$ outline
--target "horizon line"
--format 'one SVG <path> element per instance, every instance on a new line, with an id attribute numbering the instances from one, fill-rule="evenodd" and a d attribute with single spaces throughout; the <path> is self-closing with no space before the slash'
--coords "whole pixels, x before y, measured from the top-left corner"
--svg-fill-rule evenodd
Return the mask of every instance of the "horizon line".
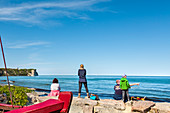
<path id="1" fill-rule="evenodd" d="M 125 74 L 128 76 L 170 76 L 170 75 L 166 75 L 154 74 Z M 87 74 L 87 75 L 91 76 L 89 75 L 93 75 L 106 76 L 120 76 L 123 74 Z M 75 75 L 75 76 L 78 74 L 38 74 L 43 76 L 44 75 L 51 75 L 53 76 L 58 75 L 67 75 L 65 76 L 71 75 Z"/>

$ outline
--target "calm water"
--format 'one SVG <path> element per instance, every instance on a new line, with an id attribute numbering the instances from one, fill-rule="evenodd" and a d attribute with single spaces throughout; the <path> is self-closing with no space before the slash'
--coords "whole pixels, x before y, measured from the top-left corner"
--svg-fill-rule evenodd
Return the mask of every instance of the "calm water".
<path id="1" fill-rule="evenodd" d="M 127 79 L 128 79 L 130 84 L 135 83 L 140 83 L 140 85 L 138 86 L 131 86 L 133 87 L 129 90 L 130 96 L 138 96 L 142 97 L 146 96 L 148 100 L 163 101 L 170 102 L 170 76 L 128 76 Z M 50 85 L 52 82 L 53 78 L 58 78 L 61 87 L 61 91 L 72 91 L 75 97 L 76 95 L 77 97 L 78 89 L 78 76 L 70 75 L 60 76 L 62 75 L 51 75 L 53 76 L 47 75 L 42 75 L 34 77 L 22 76 L 13 76 L 8 78 L 12 81 L 15 81 L 14 85 L 30 87 L 43 89 L 50 90 Z M 89 92 L 92 93 L 98 94 L 100 98 L 105 99 L 105 98 L 109 99 L 108 98 L 112 99 L 114 92 L 114 86 L 116 83 L 114 82 L 118 79 L 121 79 L 121 76 L 101 76 L 93 75 L 89 75 L 87 76 Z M 85 96 L 85 89 L 83 85 L 82 90 L 82 96 Z M 6 80 L 6 77 L 0 77 L 0 80 Z M 0 83 L 4 83 L 2 82 L 0 82 Z"/>

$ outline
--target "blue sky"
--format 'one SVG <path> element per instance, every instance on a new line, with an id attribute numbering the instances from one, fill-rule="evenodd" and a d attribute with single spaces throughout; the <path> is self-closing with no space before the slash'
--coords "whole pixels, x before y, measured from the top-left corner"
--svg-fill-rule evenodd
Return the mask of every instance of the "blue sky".
<path id="1" fill-rule="evenodd" d="M 8 67 L 13 68 L 36 68 L 41 75 L 76 74 L 80 64 L 84 64 L 88 74 L 123 74 L 125 73 L 129 75 L 170 75 L 170 20 L 170 13 L 169 0 L 0 0 L 0 33 L 3 43 Z M 3 63 L 0 63 L 0 67 L 4 67 Z M 3 62 L 1 57 L 0 62 Z"/>

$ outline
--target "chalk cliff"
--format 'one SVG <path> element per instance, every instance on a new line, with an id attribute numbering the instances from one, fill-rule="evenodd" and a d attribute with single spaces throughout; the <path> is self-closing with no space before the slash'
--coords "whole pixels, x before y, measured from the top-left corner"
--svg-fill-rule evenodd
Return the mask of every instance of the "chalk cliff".
<path id="1" fill-rule="evenodd" d="M 38 76 L 38 74 L 36 70 L 37 69 L 16 69 L 8 68 L 7 71 L 7 75 L 10 76 Z M 6 72 L 4 68 L 0 68 L 0 76 L 6 76 Z"/>

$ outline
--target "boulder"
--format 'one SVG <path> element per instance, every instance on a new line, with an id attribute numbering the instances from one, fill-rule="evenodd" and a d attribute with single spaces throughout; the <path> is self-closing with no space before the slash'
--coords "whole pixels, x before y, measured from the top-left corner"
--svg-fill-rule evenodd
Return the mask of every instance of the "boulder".
<path id="1" fill-rule="evenodd" d="M 84 105 L 83 108 L 83 113 L 93 113 L 94 106 L 90 105 Z"/>
<path id="2" fill-rule="evenodd" d="M 93 106 L 97 105 L 97 101 L 88 99 L 78 98 L 77 97 L 73 97 L 72 105 L 73 104 L 77 106 L 91 105 Z"/>
<path id="3" fill-rule="evenodd" d="M 34 91 L 30 93 L 26 93 L 28 97 L 29 96 L 38 96 L 37 92 Z"/>
<path id="4" fill-rule="evenodd" d="M 27 88 L 33 91 L 37 90 L 34 88 L 33 88 Z"/>
<path id="5" fill-rule="evenodd" d="M 49 99 L 54 99 L 58 100 L 58 97 L 60 96 L 42 96 L 37 98 L 38 100 L 38 102 L 43 102 Z"/>
<path id="6" fill-rule="evenodd" d="M 0 103 L 4 103 L 7 104 L 8 102 L 7 96 L 4 92 L 3 94 L 0 94 Z"/>
<path id="7" fill-rule="evenodd" d="M 116 102 L 115 100 L 114 108 L 118 110 L 125 110 L 126 108 L 126 107 L 123 101 L 119 100 L 117 100 Z"/>
<path id="8" fill-rule="evenodd" d="M 0 94 L 0 102 L 4 101 L 3 100 L 3 96 L 4 95 Z"/>
<path id="9" fill-rule="evenodd" d="M 151 112 L 154 113 L 170 113 L 170 103 L 156 103 L 156 105 L 155 106 L 151 108 Z"/>
<path id="10" fill-rule="evenodd" d="M 79 106 L 83 107 L 84 103 L 84 99 L 82 98 L 73 97 L 72 104 L 72 105 Z"/>
<path id="11" fill-rule="evenodd" d="M 112 107 L 98 106 L 94 106 L 94 113 L 125 113 L 122 111 L 117 110 Z"/>
<path id="12" fill-rule="evenodd" d="M 89 98 L 85 99 L 84 100 L 84 105 L 92 106 L 96 106 L 98 103 L 98 101 L 89 99 Z"/>
<path id="13" fill-rule="evenodd" d="M 125 110 L 126 108 L 126 107 L 123 101 L 121 100 L 117 100 L 107 99 L 103 99 L 105 100 L 100 100 L 99 103 L 100 106 L 108 107 L 113 108 L 119 110 Z"/>
<path id="14" fill-rule="evenodd" d="M 81 98 L 73 97 L 72 104 L 71 105 L 70 112 L 68 113 L 93 113 L 94 106 L 96 106 L 98 104 L 97 101 L 93 100 L 88 99 L 90 98 L 85 99 Z"/>
<path id="15" fill-rule="evenodd" d="M 47 93 L 43 92 L 33 92 L 31 93 L 26 93 L 28 97 L 28 101 L 29 101 L 28 105 L 35 104 L 46 101 L 46 100 L 51 99 L 58 99 L 58 96 L 41 96 L 39 95 L 44 95 Z"/>
<path id="16" fill-rule="evenodd" d="M 73 104 L 72 103 L 69 111 L 69 113 L 83 113 L 83 107 L 81 106 L 76 106 Z"/>
<path id="17" fill-rule="evenodd" d="M 137 101 L 135 102 L 134 102 L 132 107 L 132 111 L 138 111 L 142 113 L 145 113 L 151 109 L 151 107 L 152 107 L 156 104 L 154 102 L 150 101 Z"/>
<path id="18" fill-rule="evenodd" d="M 43 95 L 47 95 L 47 93 L 45 92 L 36 92 L 36 93 L 38 96 Z"/>
<path id="19" fill-rule="evenodd" d="M 38 95 L 36 92 L 31 92 L 33 93 L 25 93 L 27 94 L 29 103 L 28 102 L 29 105 L 32 104 L 39 102 Z"/>
<path id="20" fill-rule="evenodd" d="M 81 98 L 73 97 L 72 103 L 70 109 L 69 113 L 83 113 L 83 107 L 84 103 L 83 98 Z"/>
<path id="21" fill-rule="evenodd" d="M 124 104 L 127 106 L 132 106 L 135 101 L 128 101 Z"/>

